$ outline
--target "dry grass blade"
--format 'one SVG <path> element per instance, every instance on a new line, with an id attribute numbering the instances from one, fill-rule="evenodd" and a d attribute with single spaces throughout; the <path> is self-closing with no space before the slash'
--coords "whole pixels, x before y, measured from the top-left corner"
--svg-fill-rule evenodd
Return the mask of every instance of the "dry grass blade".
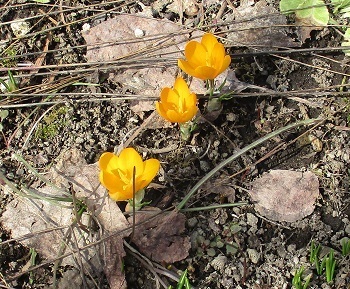
<path id="1" fill-rule="evenodd" d="M 133 212 L 135 236 L 143 240 L 138 247 L 149 252 L 141 254 L 123 240 L 133 230 L 117 204 L 111 201 L 99 185 L 96 161 L 102 152 L 117 150 L 124 146 L 131 146 L 146 155 L 156 156 L 162 162 L 162 171 L 155 180 L 160 186 L 150 188 L 147 200 L 163 209 L 172 205 L 191 206 L 180 226 L 191 239 L 192 250 L 184 262 L 172 264 L 182 270 L 188 267 L 190 280 L 198 287 L 220 288 L 230 286 L 258 287 L 255 282 L 263 275 L 272 279 L 260 282 L 281 288 L 289 286 L 290 273 L 295 270 L 290 260 L 303 261 L 301 253 L 309 237 L 301 228 L 308 228 L 318 240 L 326 240 L 329 244 L 343 233 L 348 210 L 346 193 L 349 153 L 349 68 L 341 41 L 349 21 L 334 15 L 339 24 L 329 25 L 313 33 L 305 44 L 300 36 L 300 29 L 310 31 L 311 25 L 296 26 L 293 19 L 281 14 L 278 9 L 279 1 L 162 1 L 71 1 L 61 0 L 48 3 L 5 1 L 0 8 L 0 78 L 6 82 L 10 81 L 8 71 L 13 74 L 19 89 L 14 91 L 0 90 L 0 109 L 7 111 L 1 122 L 2 134 L 0 170 L 1 198 L 5 213 L 0 212 L 5 226 L 11 227 L 12 235 L 5 234 L 0 250 L 15 249 L 18 242 L 37 248 L 41 262 L 30 267 L 22 256 L 1 257 L 0 261 L 10 259 L 13 263 L 0 266 L 0 287 L 12 289 L 15 279 L 19 286 L 28 287 L 34 275 L 33 286 L 41 286 L 41 273 L 45 278 L 45 285 L 52 281 L 58 287 L 102 288 L 101 281 L 113 288 L 124 288 L 126 284 L 122 268 L 123 244 L 141 264 L 141 268 L 125 266 L 129 287 L 140 287 L 137 280 L 143 280 L 142 288 L 154 276 L 153 286 L 168 288 L 172 280 L 178 282 L 178 275 L 151 261 L 146 256 L 173 263 L 186 255 L 176 252 L 189 248 L 189 244 L 173 242 L 181 233 L 165 234 L 176 227 L 171 220 L 175 213 L 159 212 L 140 221 L 141 213 Z M 232 59 L 230 70 L 217 81 L 217 87 L 227 78 L 222 90 L 213 96 L 225 99 L 220 117 L 212 122 L 199 122 L 188 143 L 180 142 L 176 125 L 165 125 L 154 118 L 154 100 L 158 100 L 161 88 L 170 86 L 181 72 L 177 67 L 178 58 L 183 58 L 185 44 L 209 31 L 214 33 Z M 322 195 L 309 223 L 307 216 L 296 225 L 285 226 L 238 205 L 252 203 L 247 193 L 250 183 L 264 171 L 275 166 L 286 166 L 278 169 L 311 170 L 319 177 Z M 206 88 L 201 80 L 197 86 L 188 78 L 198 97 L 201 110 L 206 106 Z M 58 160 L 60 169 L 50 172 L 53 181 L 47 179 L 48 167 Z M 329 211 L 342 228 L 337 231 L 332 222 L 325 222 Z M 313 150 L 309 135 L 321 143 L 321 150 Z M 310 124 L 315 119 L 312 129 L 297 127 L 290 123 Z M 340 285 L 346 284 L 344 271 L 339 271 Z M 55 125 L 52 134 L 40 134 L 43 128 L 51 128 Z M 331 239 L 324 235 L 330 227 L 336 233 Z M 214 173 L 212 182 L 197 181 Z M 276 136 L 273 131 L 281 132 L 288 125 L 293 129 Z M 75 267 L 60 276 L 64 265 Z M 70 152 L 69 157 L 57 158 L 62 151 Z M 83 155 L 72 153 L 71 147 L 79 148 Z M 21 24 L 26 30 L 22 33 L 14 28 Z M 134 272 L 141 272 L 150 271 L 133 279 Z M 9 155 L 14 151 L 19 154 L 13 158 Z M 40 247 L 40 240 L 49 241 Z M 48 280 L 53 271 L 54 279 Z"/>

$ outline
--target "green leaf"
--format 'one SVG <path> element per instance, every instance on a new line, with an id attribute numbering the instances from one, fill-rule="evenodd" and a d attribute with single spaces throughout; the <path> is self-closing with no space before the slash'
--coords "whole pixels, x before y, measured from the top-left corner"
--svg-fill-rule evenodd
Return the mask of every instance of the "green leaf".
<path id="1" fill-rule="evenodd" d="M 334 7 L 333 12 L 336 13 L 338 12 L 338 10 L 346 8 L 349 8 L 350 4 L 350 0 L 331 0 L 331 2 Z M 339 12 L 343 13 L 342 11 Z"/>
<path id="2" fill-rule="evenodd" d="M 298 6 L 304 2 L 304 0 L 293 0 L 295 1 L 287 0 L 281 0 L 280 3 L 280 11 L 285 14 L 290 14 L 294 12 L 298 7 Z"/>
<path id="3" fill-rule="evenodd" d="M 0 110 L 0 121 L 2 121 L 7 117 L 9 113 L 8 110 Z"/>
<path id="4" fill-rule="evenodd" d="M 347 28 L 347 29 L 344 34 L 344 40 L 341 44 L 341 46 L 350 46 L 350 28 Z M 342 51 L 346 54 L 344 55 L 350 56 L 350 50 L 348 49 L 346 49 Z"/>
<path id="5" fill-rule="evenodd" d="M 296 15 L 296 18 L 304 20 L 303 23 L 309 22 L 311 25 L 320 26 L 325 26 L 328 24 L 329 18 L 329 13 L 327 8 L 325 5 L 324 1 L 320 0 L 305 0 L 299 5 L 297 6 L 298 10 L 295 11 Z"/>

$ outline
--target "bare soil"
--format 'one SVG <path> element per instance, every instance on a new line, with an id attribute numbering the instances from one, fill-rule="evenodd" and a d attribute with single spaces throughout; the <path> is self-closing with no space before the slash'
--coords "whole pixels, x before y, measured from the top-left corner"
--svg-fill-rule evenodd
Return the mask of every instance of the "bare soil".
<path id="1" fill-rule="evenodd" d="M 304 267 L 313 276 L 309 288 L 350 288 L 350 257 L 341 256 L 341 239 L 350 236 L 350 165 L 350 111 L 348 91 L 349 68 L 344 52 L 330 48 L 340 46 L 341 38 L 335 29 L 328 27 L 320 31 L 313 31 L 309 39 L 289 53 L 274 47 L 239 46 L 225 39 L 230 19 L 240 5 L 239 1 L 197 1 L 198 11 L 190 5 L 181 12 L 177 11 L 166 1 L 61 1 L 58 5 L 12 0 L 1 6 L 0 78 L 6 79 L 10 69 L 18 80 L 19 90 L 11 94 L 4 92 L 0 96 L 0 110 L 7 110 L 9 115 L 1 121 L 2 129 L 0 169 L 5 178 L 18 188 L 43 185 L 31 171 L 13 157 L 13 153 L 19 154 L 40 174 L 45 175 L 62 153 L 73 148 L 78 149 L 89 164 L 95 163 L 104 151 L 113 151 L 126 142 L 148 158 L 155 157 L 161 161 L 162 170 L 153 182 L 161 186 L 150 188 L 145 196 L 152 206 L 165 210 L 179 203 L 189 190 L 207 173 L 238 150 L 269 133 L 296 121 L 312 118 L 322 118 L 322 122 L 312 127 L 300 127 L 284 133 L 251 150 L 219 172 L 190 199 L 188 207 L 198 207 L 245 201 L 249 205 L 184 213 L 187 219 L 185 235 L 190 237 L 191 247 L 187 258 L 173 264 L 159 264 L 175 275 L 187 268 L 190 282 L 196 288 L 292 288 L 292 280 L 296 270 Z M 85 25 L 95 26 L 121 13 L 134 14 L 153 11 L 153 18 L 164 19 L 204 31 L 210 30 L 207 25 L 218 24 L 211 29 L 221 35 L 233 60 L 230 68 L 244 85 L 244 89 L 223 102 L 223 110 L 214 121 L 202 119 L 188 141 L 181 140 L 178 127 L 164 123 L 149 110 L 137 111 L 132 109 L 134 103 L 119 96 L 141 94 L 109 77 L 111 72 L 117 75 L 128 69 L 105 63 L 96 64 L 88 63 L 85 56 L 87 49 L 82 33 Z M 319 193 L 313 213 L 295 222 L 273 221 L 259 214 L 247 191 L 254 180 L 272 169 L 311 171 L 317 175 L 319 182 Z M 38 254 L 34 263 L 30 262 L 31 251 L 18 240 L 11 240 L 13 234 L 0 226 L 0 284 L 2 288 L 47 288 L 53 285 L 53 276 L 62 281 L 74 268 L 68 265 L 57 268 Z M 124 259 L 127 288 L 159 288 L 152 270 L 126 249 L 127 255 Z M 324 254 L 334 249 L 337 262 L 334 281 L 328 284 L 323 276 L 318 276 L 313 264 L 309 262 L 311 240 L 323 247 Z M 90 282 L 78 283 L 81 288 L 109 288 L 106 276 L 97 270 L 95 275 L 84 276 Z M 8 204 L 19 196 L 5 188 L 5 179 L 0 179 L 0 216 L 5 211 Z M 16 37 L 10 24 L 25 18 L 32 28 L 22 37 Z M 295 27 L 291 27 L 286 34 L 293 42 L 299 42 Z M 170 277 L 160 276 L 166 284 L 177 284 Z M 148 59 L 131 59 L 143 67 Z M 278 1 L 267 1 L 267 5 L 278 9 Z M 66 280 L 58 288 L 68 288 L 70 283 Z M 207 100 L 201 97 L 199 106 L 203 108 Z M 40 68 L 28 68 L 28 64 L 35 64 Z M 318 141 L 310 141 L 310 134 Z M 329 48 L 322 52 L 317 48 Z"/>

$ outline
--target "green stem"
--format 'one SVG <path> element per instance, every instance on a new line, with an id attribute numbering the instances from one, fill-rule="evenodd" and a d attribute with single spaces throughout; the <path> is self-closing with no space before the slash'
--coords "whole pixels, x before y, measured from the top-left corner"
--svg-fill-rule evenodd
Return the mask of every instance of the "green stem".
<path id="1" fill-rule="evenodd" d="M 248 205 L 248 202 L 236 202 L 238 203 L 234 203 L 220 204 L 214 205 L 202 207 L 189 208 L 185 209 L 181 209 L 181 212 L 191 212 L 198 211 L 211 210 L 220 208 L 235 207 L 244 205 Z"/>
<path id="2" fill-rule="evenodd" d="M 179 124 L 181 136 L 182 140 L 186 141 L 190 138 L 191 134 L 191 122 L 189 121 L 185 123 L 181 123 Z"/>
<path id="3" fill-rule="evenodd" d="M 214 83 L 214 79 L 210 80 L 208 80 L 209 86 L 209 102 L 213 97 L 215 88 Z"/>
<path id="4" fill-rule="evenodd" d="M 306 120 L 300 121 L 286 126 L 274 131 L 248 145 L 242 149 L 233 154 L 232 156 L 227 159 L 223 161 L 200 180 L 199 180 L 183 199 L 177 206 L 177 209 L 180 210 L 185 206 L 188 201 L 197 190 L 209 179 L 217 172 L 224 167 L 245 153 L 261 144 L 270 139 L 284 132 L 297 127 L 304 125 L 309 125 L 322 120 L 320 119 L 308 119 Z"/>

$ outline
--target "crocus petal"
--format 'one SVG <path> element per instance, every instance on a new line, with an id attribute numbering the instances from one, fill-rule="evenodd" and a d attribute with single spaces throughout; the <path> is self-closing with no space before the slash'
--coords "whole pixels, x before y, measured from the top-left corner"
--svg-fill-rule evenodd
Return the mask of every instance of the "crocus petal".
<path id="1" fill-rule="evenodd" d="M 132 192 L 130 195 L 130 191 L 126 192 L 127 191 L 120 191 L 116 192 L 109 192 L 109 195 L 113 200 L 118 201 L 125 201 L 133 198 Z"/>
<path id="2" fill-rule="evenodd" d="M 115 175 L 111 173 L 105 171 L 101 171 L 99 175 L 99 179 L 102 185 L 109 191 L 113 192 L 120 191 L 122 188 L 123 184 L 119 178 Z"/>
<path id="3" fill-rule="evenodd" d="M 203 80 L 209 80 L 216 79 L 214 78 L 218 75 L 218 71 L 214 68 L 206 66 L 200 66 L 195 69 L 196 74 L 198 75 L 197 77 Z"/>
<path id="4" fill-rule="evenodd" d="M 174 84 L 174 88 L 179 96 L 186 97 L 190 94 L 190 91 L 188 86 L 184 79 L 179 77 L 180 78 L 177 78 Z"/>
<path id="5" fill-rule="evenodd" d="M 219 71 L 222 67 L 223 61 L 225 57 L 226 53 L 224 47 L 221 43 L 217 43 L 214 47 L 210 56 L 212 63 L 212 67 Z"/>
<path id="6" fill-rule="evenodd" d="M 101 183 L 108 191 L 111 198 L 118 201 L 124 201 L 133 198 L 133 193 L 139 191 L 149 184 L 156 174 L 159 168 L 159 161 L 152 159 L 144 162 L 135 149 L 131 148 L 126 148 L 117 156 L 111 153 L 103 153 L 99 162 L 100 170 L 99 179 Z M 133 177 L 134 169 L 136 167 L 136 173 Z M 158 107 L 161 107 L 160 103 Z"/>
<path id="7" fill-rule="evenodd" d="M 149 159 L 145 161 L 144 162 L 144 172 L 142 176 L 142 178 L 143 186 L 146 187 L 152 180 L 155 177 L 159 170 L 160 166 L 160 162 L 156 159 Z"/>
<path id="8" fill-rule="evenodd" d="M 197 97 L 195 93 L 192 93 L 188 95 L 185 99 L 185 105 L 187 108 L 190 107 L 196 107 L 197 103 Z"/>
<path id="9" fill-rule="evenodd" d="M 167 120 L 170 121 L 167 117 L 167 113 L 166 115 L 167 109 L 165 109 L 163 103 L 161 103 L 157 101 L 156 104 L 156 109 L 157 111 L 160 115 L 161 116 Z"/>
<path id="10" fill-rule="evenodd" d="M 201 43 L 206 49 L 209 54 L 211 54 L 215 46 L 218 42 L 218 41 L 215 36 L 209 33 L 206 33 L 202 38 Z"/>
<path id="11" fill-rule="evenodd" d="M 130 178 L 132 178 L 133 174 L 134 166 L 136 169 L 136 175 L 144 173 L 143 172 L 143 162 L 141 157 L 138 153 L 134 148 L 126 148 L 121 151 L 121 152 L 118 159 L 118 168 L 126 175 Z"/>
<path id="12" fill-rule="evenodd" d="M 184 122 L 186 122 L 190 120 L 197 114 L 198 108 L 197 106 L 192 106 L 190 107 L 189 107 L 188 111 L 187 111 L 184 113 L 182 119 L 183 117 Z"/>
<path id="13" fill-rule="evenodd" d="M 178 65 L 180 69 L 189 75 L 194 76 L 192 77 L 196 77 L 195 73 L 195 69 L 188 63 L 190 62 L 180 59 L 178 61 Z"/>
<path id="14" fill-rule="evenodd" d="M 218 75 L 220 74 L 228 68 L 231 62 L 231 57 L 228 55 L 226 55 L 223 61 L 221 69 L 218 71 Z"/>
<path id="15" fill-rule="evenodd" d="M 175 121 L 174 120 L 169 118 L 168 116 L 168 112 L 173 109 L 168 107 L 161 103 L 156 103 L 156 108 L 159 114 L 166 120 L 170 122 L 177 122 Z"/>
<path id="16" fill-rule="evenodd" d="M 184 120 L 182 114 L 180 114 L 176 111 L 174 110 L 168 110 L 167 113 L 167 117 L 171 122 L 178 123 L 183 123 L 187 121 L 188 120 Z"/>
<path id="17" fill-rule="evenodd" d="M 179 94 L 172 89 L 166 89 L 166 88 L 161 91 L 161 102 L 169 106 L 173 107 L 172 104 L 176 106 L 178 105 L 179 101 Z"/>
<path id="18" fill-rule="evenodd" d="M 207 52 L 205 47 L 201 44 L 196 41 L 191 41 L 186 45 L 185 50 L 185 56 L 190 65 L 193 67 L 206 65 L 206 58 L 205 56 Z"/>
<path id="19" fill-rule="evenodd" d="M 106 152 L 102 154 L 99 160 L 99 167 L 100 169 L 105 171 L 112 172 L 118 168 L 118 157 L 112 153 L 108 152 Z"/>
<path id="20" fill-rule="evenodd" d="M 178 66 L 186 73 L 194 77 L 204 80 L 212 80 L 224 71 L 229 66 L 231 59 L 228 55 L 226 55 L 225 49 L 223 44 L 219 43 L 215 36 L 207 32 L 202 38 L 200 43 L 195 41 L 191 41 L 186 45 L 185 50 L 185 54 L 186 60 L 178 60 Z"/>

